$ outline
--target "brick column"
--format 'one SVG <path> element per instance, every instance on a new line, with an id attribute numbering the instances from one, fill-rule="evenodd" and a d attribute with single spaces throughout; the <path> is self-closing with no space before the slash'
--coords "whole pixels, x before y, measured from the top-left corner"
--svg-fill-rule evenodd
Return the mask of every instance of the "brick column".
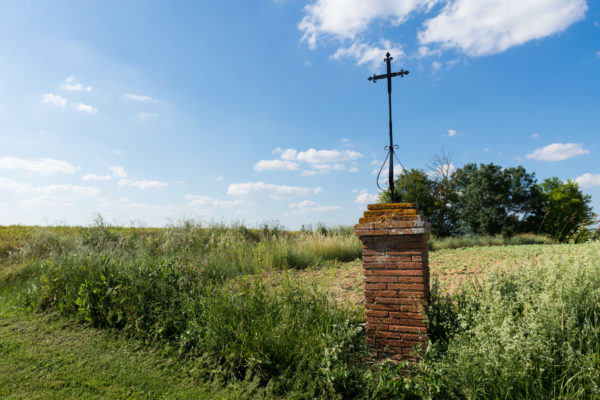
<path id="1" fill-rule="evenodd" d="M 420 343 L 425 349 L 427 342 L 424 307 L 429 299 L 429 280 L 428 243 L 430 226 L 423 215 L 412 203 L 395 203 L 393 204 L 370 204 L 355 228 L 355 233 L 362 242 L 362 249 L 365 284 L 364 288 L 366 313 L 366 338 L 373 357 L 400 360 L 415 360 L 417 356 L 411 347 Z"/>

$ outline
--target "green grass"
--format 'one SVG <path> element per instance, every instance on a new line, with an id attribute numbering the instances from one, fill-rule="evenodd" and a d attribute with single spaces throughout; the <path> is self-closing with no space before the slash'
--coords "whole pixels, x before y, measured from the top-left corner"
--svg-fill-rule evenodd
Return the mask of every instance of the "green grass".
<path id="1" fill-rule="evenodd" d="M 500 235 L 496 236 L 461 236 L 442 238 L 431 238 L 429 246 L 430 250 L 452 249 L 472 247 L 493 246 L 527 245 L 540 244 L 548 244 L 557 243 L 557 241 L 547 236 L 531 234 L 519 234 L 511 237 L 504 237 Z"/>
<path id="2" fill-rule="evenodd" d="M 338 301 L 321 282 L 297 280 L 300 275 L 358 258 L 361 247 L 348 229 L 285 232 L 274 226 L 253 230 L 241 226 L 208 228 L 189 223 L 160 230 L 126 229 L 99 225 L 72 230 L 38 229 L 0 259 L 0 389 L 17 397 L 164 398 L 314 398 L 587 398 L 600 397 L 600 243 L 553 245 L 542 244 L 442 249 L 431 254 L 432 271 L 443 280 L 453 280 L 455 275 L 469 275 L 469 279 L 456 279 L 451 290 L 440 290 L 434 279 L 432 301 L 427 310 L 431 342 L 422 363 L 408 367 L 368 361 L 364 344 L 362 305 Z M 453 244 L 493 246 L 500 243 L 498 238 L 464 238 Z M 520 237 L 515 242 L 537 243 L 538 237 Z"/>
<path id="3" fill-rule="evenodd" d="M 14 314 L 0 318 L 0 398 L 5 399 L 213 399 L 239 398 L 245 393 L 233 387 L 228 388 L 218 384 L 210 384 L 205 381 L 206 377 L 199 373 L 195 362 L 177 357 L 167 357 L 141 343 L 118 336 L 112 333 L 89 328 L 71 321 L 43 315 L 25 315 Z"/>

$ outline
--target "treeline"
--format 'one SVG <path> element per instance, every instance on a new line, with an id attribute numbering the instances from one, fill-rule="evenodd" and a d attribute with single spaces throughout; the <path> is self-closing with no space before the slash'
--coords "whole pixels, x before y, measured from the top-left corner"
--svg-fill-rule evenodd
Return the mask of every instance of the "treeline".
<path id="1" fill-rule="evenodd" d="M 560 241 L 574 240 L 578 241 L 585 240 L 591 233 L 585 228 L 594 222 L 595 215 L 590 205 L 591 196 L 582 193 L 577 183 L 571 180 L 563 181 L 556 177 L 546 179 L 539 184 L 534 173 L 528 173 L 523 166 L 506 168 L 493 164 L 479 164 L 471 163 L 453 171 L 449 166 L 448 158 L 444 155 L 437 158 L 429 173 L 420 169 L 407 170 L 395 182 L 396 201 L 416 203 L 431 222 L 433 234 L 440 237 L 460 235 L 497 235 L 510 236 L 514 234 L 529 232 L 548 235 Z M 389 190 L 380 195 L 379 202 L 389 202 Z"/>

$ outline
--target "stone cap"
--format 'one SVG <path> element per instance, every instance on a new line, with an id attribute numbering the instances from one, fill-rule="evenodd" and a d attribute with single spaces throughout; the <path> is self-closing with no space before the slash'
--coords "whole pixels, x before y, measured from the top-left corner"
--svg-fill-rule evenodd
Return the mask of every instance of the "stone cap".
<path id="1" fill-rule="evenodd" d="M 414 203 L 388 203 L 386 204 L 368 204 L 368 210 L 364 212 L 364 216 L 359 219 L 359 224 L 355 225 L 355 236 L 405 235 L 429 234 L 430 230 L 430 224 L 427 220 L 422 211 L 418 210 Z"/>

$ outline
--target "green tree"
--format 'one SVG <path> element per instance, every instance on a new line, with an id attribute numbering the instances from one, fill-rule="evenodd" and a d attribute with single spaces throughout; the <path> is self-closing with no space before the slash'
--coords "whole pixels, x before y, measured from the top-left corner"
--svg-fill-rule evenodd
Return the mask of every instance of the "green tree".
<path id="1" fill-rule="evenodd" d="M 582 238 L 586 236 L 587 230 L 584 230 L 586 226 L 594 223 L 595 216 L 590 205 L 591 200 L 591 196 L 583 194 L 576 182 L 569 180 L 565 182 L 556 177 L 545 179 L 539 186 L 543 196 L 544 210 L 545 212 L 540 222 L 539 231 L 547 234 L 561 241 L 565 241 L 580 231 L 583 233 Z"/>
<path id="2" fill-rule="evenodd" d="M 397 197 L 396 201 L 403 202 L 415 203 L 417 206 L 431 222 L 432 229 L 432 233 L 437 236 L 447 236 L 453 232 L 452 226 L 455 226 L 455 221 L 449 221 L 449 213 L 445 211 L 445 206 L 446 202 L 439 197 L 440 193 L 447 194 L 445 190 L 441 192 L 439 183 L 430 177 L 425 171 L 418 169 L 411 169 L 403 174 L 395 180 L 395 193 Z M 387 189 L 380 194 L 379 202 L 386 203 L 390 201 L 390 193 Z"/>
<path id="3" fill-rule="evenodd" d="M 530 174 L 521 166 L 513 168 L 504 168 L 491 163 L 478 165 L 471 163 L 456 171 L 452 177 L 452 185 L 456 195 L 453 206 L 457 213 L 460 224 L 459 228 L 463 233 L 497 235 L 496 234 L 510 235 L 514 233 L 530 230 L 541 213 L 543 208 L 542 196 L 536 183 L 535 174 Z"/>
<path id="4" fill-rule="evenodd" d="M 434 183 L 424 171 L 419 169 L 411 169 L 403 174 L 395 180 L 395 193 L 397 202 L 403 202 L 416 203 L 418 208 L 424 212 L 424 215 L 429 216 L 435 206 L 435 199 L 433 195 L 434 189 Z M 390 202 L 390 192 L 389 189 L 382 192 L 379 197 L 379 202 L 384 203 Z"/>

